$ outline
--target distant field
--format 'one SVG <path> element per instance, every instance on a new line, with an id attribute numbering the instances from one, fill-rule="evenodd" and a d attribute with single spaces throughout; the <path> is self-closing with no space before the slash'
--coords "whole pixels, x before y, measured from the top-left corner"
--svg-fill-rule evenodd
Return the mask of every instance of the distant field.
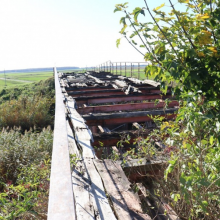
<path id="1" fill-rule="evenodd" d="M 38 81 L 47 79 L 53 76 L 53 72 L 51 71 L 49 72 L 38 72 L 14 73 L 7 73 L 6 76 L 6 82 L 7 88 L 14 87 L 22 85 L 29 83 L 38 82 Z M 4 88 L 5 86 L 5 82 L 4 78 L 5 78 L 4 74 L 1 73 L 0 76 L 0 90 Z"/>
<path id="2" fill-rule="evenodd" d="M 8 87 L 13 87 L 26 84 L 27 83 L 15 81 L 6 81 L 6 85 L 8 85 L 5 87 L 10 88 Z M 5 81 L 0 79 L 0 90 L 4 88 L 5 86 Z"/>

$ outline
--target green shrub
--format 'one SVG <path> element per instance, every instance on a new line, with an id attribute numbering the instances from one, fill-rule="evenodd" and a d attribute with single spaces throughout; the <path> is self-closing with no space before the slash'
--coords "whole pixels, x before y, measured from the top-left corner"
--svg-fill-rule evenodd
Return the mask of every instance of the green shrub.
<path id="1" fill-rule="evenodd" d="M 53 117 L 51 114 L 50 109 L 54 104 L 54 99 L 49 98 L 40 96 L 26 97 L 28 96 L 23 96 L 18 99 L 19 100 L 14 100 L 8 101 L 0 105 L 0 128 L 6 127 L 13 128 L 14 126 L 19 127 L 24 131 L 24 130 L 28 130 L 31 128 L 36 127 L 37 129 L 41 129 L 48 126 L 49 125 L 53 124 Z"/>
<path id="2" fill-rule="evenodd" d="M 8 131 L 4 128 L 0 134 L 0 219 L 46 219 L 46 216 L 48 204 L 49 186 L 50 164 L 51 159 L 53 138 L 51 129 L 48 127 L 47 129 L 43 129 L 40 133 L 33 132 L 31 130 L 22 134 L 19 129 L 12 130 Z"/>
<path id="3" fill-rule="evenodd" d="M 52 151 L 52 132 L 50 128 L 46 128 L 48 129 L 43 129 L 43 131 L 39 133 L 34 132 L 30 131 L 23 134 L 18 130 L 12 130 L 8 131 L 4 128 L 0 134 L 0 175 L 1 187 L 5 183 L 10 180 L 14 184 L 16 183 L 20 170 L 26 167 L 30 167 L 33 164 L 40 164 L 51 157 Z"/>

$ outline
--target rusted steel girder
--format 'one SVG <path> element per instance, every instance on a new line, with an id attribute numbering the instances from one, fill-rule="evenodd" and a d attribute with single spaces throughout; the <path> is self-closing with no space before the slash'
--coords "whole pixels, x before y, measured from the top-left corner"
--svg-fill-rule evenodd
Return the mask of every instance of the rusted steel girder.
<path id="1" fill-rule="evenodd" d="M 151 93 L 153 94 L 141 95 L 143 94 L 138 94 L 120 95 L 107 96 L 89 97 L 81 97 L 75 98 L 76 101 L 78 106 L 82 105 L 83 104 L 97 104 L 113 102 L 119 102 L 134 101 L 153 100 L 157 99 L 161 99 L 172 98 L 172 96 L 171 94 L 163 95 L 157 94 Z"/>
<path id="2" fill-rule="evenodd" d="M 83 115 L 83 117 L 86 121 L 87 126 L 94 126 L 99 124 L 104 126 L 108 125 L 117 124 L 130 123 L 135 122 L 139 122 L 152 121 L 152 118 L 149 116 L 154 116 L 158 115 L 163 116 L 167 119 L 171 119 L 175 117 L 176 115 L 177 114 L 173 114 L 178 110 L 176 108 L 172 108 L 174 109 L 162 110 L 145 111 L 127 112 L 107 113 L 98 113 L 87 115 Z"/>
<path id="3" fill-rule="evenodd" d="M 150 109 L 162 108 L 165 106 L 165 102 L 161 102 L 155 105 L 156 104 L 152 102 L 142 103 L 134 103 L 120 104 L 110 105 L 98 106 L 94 106 L 82 107 L 77 109 L 78 112 L 83 115 L 83 114 L 96 113 L 100 112 L 104 113 L 107 112 L 122 111 L 126 111 Z M 173 101 L 169 103 L 168 106 L 169 107 L 171 108 L 175 106 L 179 106 L 179 105 L 178 101 Z"/>
<path id="4" fill-rule="evenodd" d="M 122 95 L 125 93 L 120 89 L 116 89 L 112 90 L 102 90 L 86 91 L 82 91 L 82 93 L 80 89 L 80 92 L 68 92 L 68 96 L 69 95 L 75 98 L 76 97 L 85 97 L 85 96 L 87 97 L 102 96 L 120 95 Z"/>
<path id="5" fill-rule="evenodd" d="M 93 141 L 92 145 L 97 147 L 98 148 L 102 147 L 100 145 L 100 144 L 106 147 L 116 146 L 119 141 L 123 139 L 125 136 L 129 135 L 130 139 L 129 143 L 123 143 L 124 146 L 128 146 L 132 145 L 134 141 L 136 141 L 137 138 L 141 136 L 142 138 L 146 138 L 153 129 L 143 129 L 145 130 L 137 131 L 132 131 L 116 132 L 97 134 L 98 133 L 93 134 L 94 143 Z"/>

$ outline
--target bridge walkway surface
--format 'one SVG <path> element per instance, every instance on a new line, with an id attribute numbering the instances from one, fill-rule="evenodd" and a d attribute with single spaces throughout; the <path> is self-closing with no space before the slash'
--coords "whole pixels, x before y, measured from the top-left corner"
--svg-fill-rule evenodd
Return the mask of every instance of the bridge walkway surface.
<path id="1" fill-rule="evenodd" d="M 54 136 L 49 196 L 48 219 L 86 220 L 91 219 L 112 220 L 116 219 L 123 220 L 134 219 L 138 220 L 159 219 L 180 219 L 166 202 L 154 194 L 153 187 L 149 175 L 160 175 L 165 161 L 159 157 L 152 160 L 145 158 L 135 159 L 128 156 L 123 164 L 122 154 L 135 147 L 136 138 L 140 136 L 144 138 L 154 129 L 158 129 L 150 116 L 154 117 L 160 115 L 164 116 L 168 120 L 174 118 L 179 104 L 171 97 L 171 87 L 166 95 L 161 95 L 160 84 L 151 80 L 142 81 L 132 78 L 114 75 L 106 72 L 88 72 L 79 74 L 73 73 L 58 73 L 54 67 L 54 72 L 56 92 L 56 106 Z M 122 147 L 117 144 L 123 138 L 129 135 L 129 141 L 125 142 Z M 164 109 L 167 98 L 173 99 L 166 110 Z M 164 147 L 158 142 L 158 147 Z M 157 104 L 154 103 L 157 98 Z"/>

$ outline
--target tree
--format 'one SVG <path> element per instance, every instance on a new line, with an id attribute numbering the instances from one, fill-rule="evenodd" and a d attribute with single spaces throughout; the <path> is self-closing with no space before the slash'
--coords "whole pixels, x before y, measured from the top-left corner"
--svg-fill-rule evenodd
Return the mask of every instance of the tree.
<path id="1" fill-rule="evenodd" d="M 169 166 L 166 168 L 164 185 L 166 183 L 170 191 L 164 192 L 170 201 L 171 204 L 183 219 L 217 219 L 220 215 L 220 143 L 220 117 L 219 113 L 220 107 L 220 47 L 219 43 L 220 33 L 220 1 L 214 0 L 177 0 L 181 5 L 182 11 L 178 10 L 176 4 L 169 0 L 170 12 L 162 11 L 166 4 L 163 4 L 150 11 L 146 0 L 144 0 L 145 6 L 144 8 L 136 7 L 130 14 L 127 10 L 127 3 L 123 4 L 117 4 L 115 10 L 124 12 L 124 16 L 121 18 L 120 22 L 123 26 L 120 32 L 127 40 L 131 39 L 133 46 L 145 48 L 147 52 L 144 54 L 145 60 L 150 63 L 146 68 L 146 74 L 151 74 L 155 76 L 155 80 L 160 81 L 164 92 L 167 90 L 167 86 L 173 81 L 175 85 L 173 89 L 176 96 L 182 103 L 175 122 L 161 123 L 161 130 L 157 136 L 164 134 L 162 140 L 166 146 L 176 150 L 170 154 Z M 151 17 L 153 22 L 140 22 L 140 15 L 144 16 L 147 12 Z M 128 27 L 133 31 L 128 38 Z M 140 44 L 134 38 L 138 36 Z M 121 40 L 117 40 L 118 46 Z"/>

